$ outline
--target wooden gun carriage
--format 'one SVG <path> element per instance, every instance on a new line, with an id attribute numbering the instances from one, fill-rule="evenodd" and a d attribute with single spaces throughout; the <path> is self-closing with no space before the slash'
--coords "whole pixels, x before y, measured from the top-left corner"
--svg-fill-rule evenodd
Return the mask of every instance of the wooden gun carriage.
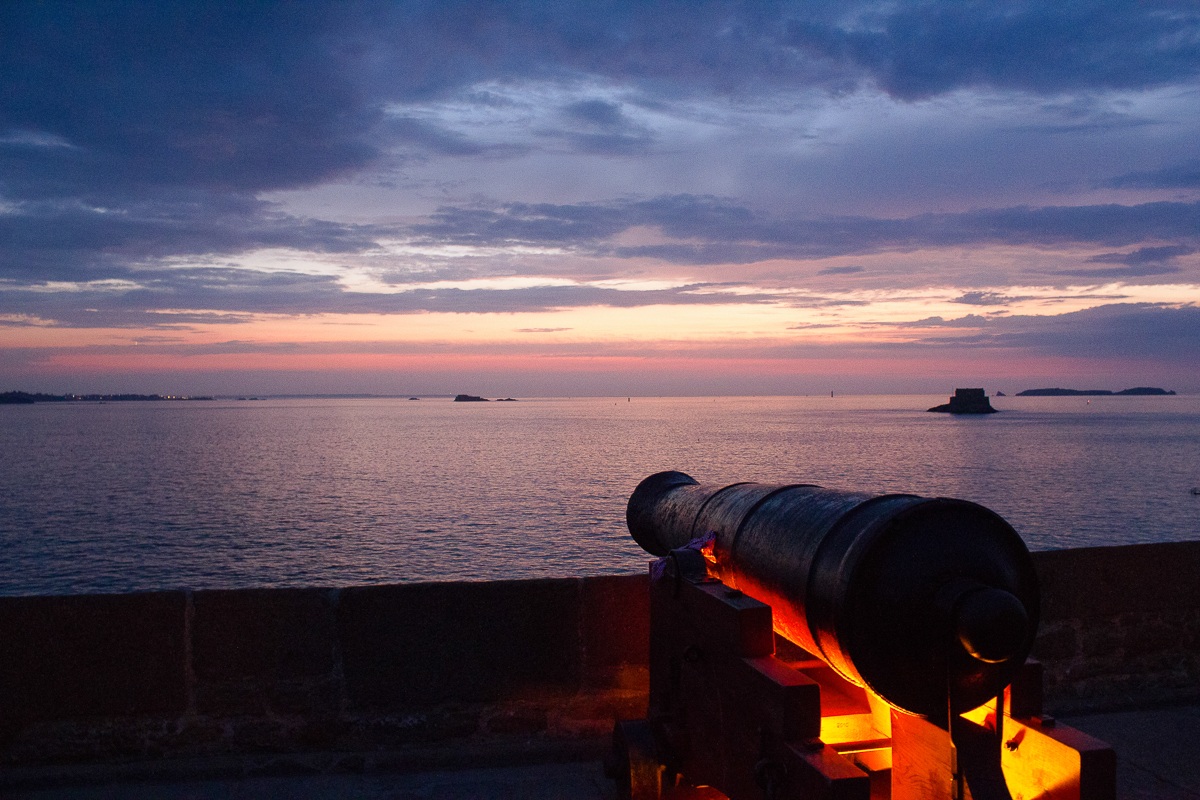
<path id="1" fill-rule="evenodd" d="M 640 800 L 724 795 L 737 800 L 990 800 L 1112 800 L 1115 795 L 1115 755 L 1105 744 L 1058 723 L 1043 714 L 1040 665 L 1028 658 L 1037 629 L 1039 600 L 1036 574 L 1025 543 L 1006 521 L 983 506 L 961 500 L 837 492 L 810 485 L 704 486 L 681 472 L 662 472 L 644 479 L 630 498 L 626 516 L 633 539 L 659 559 L 651 565 L 650 695 L 647 718 L 616 723 L 610 768 L 623 796 Z"/>

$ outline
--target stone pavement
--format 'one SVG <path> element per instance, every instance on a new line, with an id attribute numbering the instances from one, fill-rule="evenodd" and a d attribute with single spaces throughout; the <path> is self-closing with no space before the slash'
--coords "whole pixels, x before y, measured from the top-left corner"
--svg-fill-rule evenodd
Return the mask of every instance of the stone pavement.
<path id="1" fill-rule="evenodd" d="M 261 776 L 249 778 L 216 778 L 205 780 L 141 781 L 61 787 L 0 793 L 2 800 L 561 800 L 615 800 L 616 796 L 598 761 L 437 772 Z"/>
<path id="2" fill-rule="evenodd" d="M 54 786 L 5 790 L 0 780 L 0 800 L 285 800 L 615 800 L 615 794 L 598 761 L 569 762 L 505 767 L 418 772 L 334 772 L 278 775 L 191 777 L 203 772 L 205 762 L 177 766 L 171 774 L 161 769 L 145 772 L 138 778 L 130 771 L 116 772 L 97 769 L 76 772 L 76 781 Z M 1111 744 L 1118 754 L 1118 800 L 1200 800 L 1200 704 L 1165 708 L 1063 717 L 1061 721 Z M 220 765 L 209 763 L 209 770 L 220 772 Z"/>
<path id="3" fill-rule="evenodd" d="M 1119 800 L 1200 800 L 1200 704 L 1135 711 L 1111 712 L 1061 718 L 1063 722 L 1110 744 L 1117 753 L 1117 796 Z"/>

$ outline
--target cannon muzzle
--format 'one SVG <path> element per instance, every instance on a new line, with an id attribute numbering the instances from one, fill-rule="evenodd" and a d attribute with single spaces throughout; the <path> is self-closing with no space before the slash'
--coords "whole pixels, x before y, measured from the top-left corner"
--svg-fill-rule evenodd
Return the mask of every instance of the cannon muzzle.
<path id="1" fill-rule="evenodd" d="M 830 490 L 812 485 L 771 485 L 740 483 L 723 487 L 702 485 L 686 474 L 672 471 L 654 474 L 640 483 L 628 502 L 627 521 L 632 537 L 647 551 L 659 557 L 711 533 L 710 575 L 771 606 L 776 631 L 829 665 L 849 681 L 868 688 L 898 710 L 936 719 L 975 708 L 998 694 L 1011 682 L 1032 648 L 1039 615 L 1038 584 L 1030 554 L 1016 531 L 996 513 L 969 501 L 898 494 L 874 495 Z"/>

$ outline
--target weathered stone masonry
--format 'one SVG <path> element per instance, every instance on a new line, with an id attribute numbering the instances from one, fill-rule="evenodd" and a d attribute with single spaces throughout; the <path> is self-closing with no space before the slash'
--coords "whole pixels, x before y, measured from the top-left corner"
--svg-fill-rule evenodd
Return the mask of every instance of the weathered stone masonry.
<path id="1" fill-rule="evenodd" d="M 489 747 L 504 755 L 597 753 L 615 718 L 641 716 L 646 702 L 648 607 L 643 575 L 481 583 L 433 583 L 327 589 L 271 589 L 80 596 L 0 598 L 0 763 L 12 766 L 103 760 L 261 753 L 388 753 L 414 764 L 451 763 L 451 753 L 471 751 L 474 764 Z M 1049 709 L 1063 713 L 1200 699 L 1200 541 L 1034 553 L 1043 588 L 1042 623 L 1035 654 L 1043 663 Z"/>

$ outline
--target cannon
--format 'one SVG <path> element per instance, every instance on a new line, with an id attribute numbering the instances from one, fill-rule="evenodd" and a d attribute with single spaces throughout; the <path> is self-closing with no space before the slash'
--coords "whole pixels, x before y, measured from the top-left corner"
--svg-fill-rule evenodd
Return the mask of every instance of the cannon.
<path id="1" fill-rule="evenodd" d="M 653 799 L 714 791 L 737 800 L 832 799 L 953 800 L 997 798 L 1107 800 L 1115 796 L 1115 756 L 1109 747 L 1043 714 L 1040 665 L 1029 658 L 1039 623 L 1039 588 L 1032 558 L 1017 532 L 1001 516 L 975 503 L 954 499 L 838 491 L 809 484 L 704 486 L 681 471 L 652 474 L 638 485 L 627 505 L 627 523 L 634 540 L 657 559 L 651 566 L 650 693 L 646 719 L 617 722 L 609 765 L 624 798 Z"/>

